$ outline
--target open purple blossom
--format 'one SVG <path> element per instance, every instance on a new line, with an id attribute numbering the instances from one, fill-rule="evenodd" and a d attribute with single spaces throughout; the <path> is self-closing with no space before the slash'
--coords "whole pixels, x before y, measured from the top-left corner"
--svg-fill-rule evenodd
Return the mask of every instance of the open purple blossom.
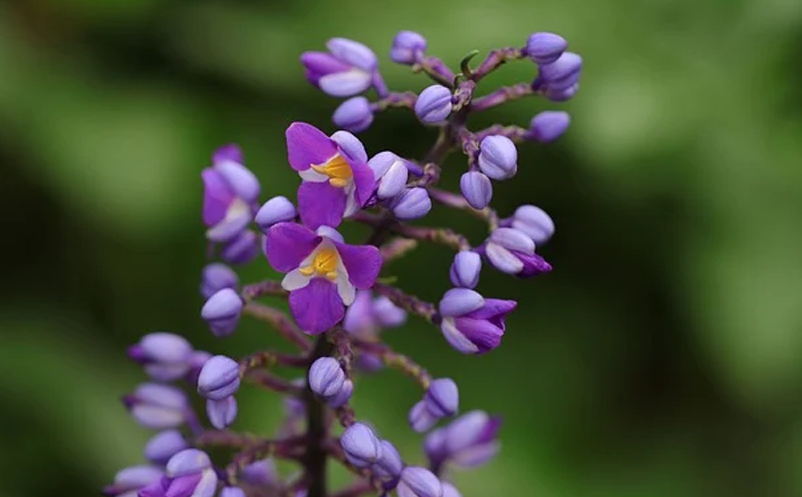
<path id="1" fill-rule="evenodd" d="M 255 176 L 243 164 L 242 151 L 235 145 L 228 145 L 217 150 L 213 156 L 213 165 L 202 172 L 204 188 L 203 219 L 208 228 L 206 235 L 211 242 L 228 242 L 241 233 L 252 221 L 261 186 Z"/>
<path id="2" fill-rule="evenodd" d="M 358 42 L 343 38 L 333 38 L 328 41 L 326 46 L 330 52 L 305 52 L 301 57 L 301 61 L 305 68 L 307 80 L 327 94 L 336 97 L 348 97 L 364 92 L 372 86 L 377 70 L 377 61 L 375 53 L 364 45 Z"/>

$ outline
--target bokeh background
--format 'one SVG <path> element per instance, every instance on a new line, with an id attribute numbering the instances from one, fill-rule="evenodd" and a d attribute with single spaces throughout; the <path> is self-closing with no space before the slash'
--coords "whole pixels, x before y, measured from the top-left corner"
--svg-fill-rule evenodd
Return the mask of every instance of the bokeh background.
<path id="1" fill-rule="evenodd" d="M 337 103 L 306 84 L 297 58 L 303 50 L 320 49 L 330 36 L 346 36 L 369 44 L 383 57 L 382 69 L 391 88 L 420 90 L 429 82 L 389 63 L 386 54 L 395 31 L 414 28 L 429 37 L 431 51 L 454 65 L 469 50 L 523 44 L 528 34 L 542 29 L 561 33 L 586 60 L 580 94 L 566 105 L 528 99 L 496 109 L 472 122 L 477 128 L 495 122 L 524 124 L 539 110 L 564 107 L 574 116 L 570 131 L 554 146 L 521 146 L 519 176 L 496 187 L 495 206 L 506 215 L 521 203 L 535 203 L 553 214 L 559 232 L 542 252 L 556 267 L 551 275 L 523 282 L 486 270 L 480 289 L 484 294 L 521 300 L 501 349 L 481 358 L 463 357 L 450 349 L 437 330 L 415 321 L 387 335 L 387 340 L 429 367 L 436 376 L 451 375 L 461 385 L 463 409 L 482 408 L 505 416 L 502 456 L 481 470 L 455 476 L 466 497 L 536 495 L 541 497 L 802 496 L 802 71 L 802 3 L 796 0 L 606 0 L 404 1 L 21 0 L 0 2 L 0 218 L 2 225 L 2 298 L 0 302 L 0 468 L 3 496 L 92 495 L 121 467 L 139 462 L 148 433 L 130 421 L 118 398 L 145 378 L 124 356 L 124 347 L 149 330 L 169 330 L 186 335 L 202 349 L 238 354 L 277 344 L 275 334 L 248 319 L 234 337 L 217 343 L 199 319 L 198 276 L 205 261 L 199 173 L 218 144 L 239 142 L 263 184 L 263 197 L 292 193 L 298 180 L 286 164 L 282 130 L 293 120 L 309 121 L 333 132 L 330 116 Z M 405 427 L 405 412 L 419 394 L 414 384 L 385 371 L 357 384 L 356 409 L 399 445 L 407 460 L 420 462 L 419 439 Z M 390 149 L 419 158 L 435 137 L 407 112 L 385 114 L 362 136 L 370 152 Z M 433 301 L 447 288 L 448 252 L 433 246 L 387 268 L 410 291 Z M 274 395 L 244 392 L 238 426 L 268 434 L 282 414 Z M 484 227 L 458 213 L 439 210 L 427 222 L 454 225 L 478 242 Z M 535 67 L 522 61 L 487 78 L 484 88 L 531 79 Z M 245 281 L 274 276 L 261 259 L 242 271 Z M 446 166 L 445 186 L 455 186 L 463 160 L 453 156 Z"/>

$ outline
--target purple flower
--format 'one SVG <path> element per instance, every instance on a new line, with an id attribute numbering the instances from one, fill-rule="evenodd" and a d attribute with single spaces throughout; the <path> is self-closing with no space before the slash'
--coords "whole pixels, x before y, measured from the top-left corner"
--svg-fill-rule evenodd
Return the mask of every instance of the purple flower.
<path id="1" fill-rule="evenodd" d="M 295 208 L 291 201 L 282 196 L 276 196 L 264 203 L 257 212 L 254 220 L 262 231 L 266 232 L 271 226 L 280 222 L 285 222 L 294 221 L 297 215 Z"/>
<path id="2" fill-rule="evenodd" d="M 523 205 L 517 208 L 512 218 L 511 227 L 524 233 L 528 236 L 538 245 L 546 243 L 553 235 L 555 231 L 555 224 L 549 215 L 543 210 L 533 205 Z"/>
<path id="3" fill-rule="evenodd" d="M 399 64 L 411 65 L 419 62 L 426 50 L 427 46 L 427 41 L 423 36 L 416 32 L 403 30 L 399 32 L 394 39 L 390 53 L 390 59 Z"/>
<path id="4" fill-rule="evenodd" d="M 500 343 L 505 330 L 505 316 L 517 306 L 516 301 L 493 299 L 485 299 L 475 291 L 463 288 L 455 288 L 446 292 L 439 305 L 439 309 L 442 316 L 441 330 L 449 344 L 456 350 L 466 354 L 479 354 L 487 352 L 497 347 Z"/>
<path id="5" fill-rule="evenodd" d="M 204 187 L 203 221 L 208 228 L 206 235 L 209 240 L 215 242 L 227 242 L 244 230 L 253 218 L 255 204 L 261 191 L 258 180 L 242 163 L 242 153 L 236 145 L 229 145 L 217 150 L 213 157 L 213 165 L 202 172 Z"/>
<path id="6" fill-rule="evenodd" d="M 144 452 L 146 458 L 155 464 L 161 465 L 165 465 L 172 456 L 181 451 L 188 448 L 188 445 L 182 434 L 177 430 L 173 429 L 160 432 L 150 439 L 145 447 Z"/>
<path id="7" fill-rule="evenodd" d="M 557 60 L 567 48 L 568 44 L 566 40 L 560 36 L 552 33 L 544 32 L 539 32 L 530 35 L 526 43 L 525 52 L 535 63 L 542 64 L 548 64 Z"/>
<path id="8" fill-rule="evenodd" d="M 527 133 L 527 138 L 533 139 L 543 143 L 547 143 L 555 140 L 561 136 L 568 128 L 570 123 L 570 117 L 567 112 L 559 111 L 543 111 L 533 117 L 530 123 L 530 127 Z"/>
<path id="9" fill-rule="evenodd" d="M 204 267 L 201 278 L 200 293 L 206 300 L 218 291 L 224 288 L 236 289 L 239 283 L 238 275 L 226 265 L 221 263 L 211 263 Z"/>
<path id="10" fill-rule="evenodd" d="M 404 190 L 390 202 L 389 207 L 397 219 L 402 220 L 412 220 L 422 218 L 431 210 L 432 204 L 427 189 L 420 187 L 413 187 Z"/>
<path id="11" fill-rule="evenodd" d="M 332 120 L 338 127 L 349 131 L 355 133 L 363 131 L 370 127 L 373 121 L 373 110 L 369 101 L 363 96 L 351 98 L 343 102 L 333 113 Z"/>
<path id="12" fill-rule="evenodd" d="M 206 404 L 207 417 L 214 428 L 221 430 L 231 425 L 236 418 L 238 409 L 236 399 L 232 396 L 219 400 L 207 399 Z"/>
<path id="13" fill-rule="evenodd" d="M 475 252 L 464 250 L 456 254 L 450 269 L 450 280 L 455 287 L 471 288 L 475 288 L 478 284 L 482 265 L 481 260 L 481 256 Z"/>
<path id="14" fill-rule="evenodd" d="M 333 38 L 328 41 L 326 45 L 330 53 L 320 52 L 305 52 L 301 57 L 301 61 L 305 68 L 307 80 L 327 94 L 336 97 L 349 97 L 360 93 L 370 88 L 377 69 L 377 62 L 375 54 L 366 46 L 358 42 L 343 38 Z"/>
<path id="15" fill-rule="evenodd" d="M 380 460 L 382 453 L 382 449 L 380 441 L 369 427 L 361 423 L 354 423 L 343 432 L 340 441 L 341 445 L 346 457 L 350 463 L 357 467 L 367 467 L 376 463 Z"/>
<path id="16" fill-rule="evenodd" d="M 161 470 L 152 466 L 132 466 L 119 471 L 115 476 L 113 484 L 105 487 L 103 490 L 103 494 L 109 497 L 124 496 L 136 496 L 137 490 L 161 479 L 164 473 Z"/>
<path id="17" fill-rule="evenodd" d="M 152 383 L 147 383 L 139 386 L 132 394 L 125 396 L 123 400 L 134 418 L 138 423 L 147 428 L 160 429 L 176 428 L 185 422 L 189 407 L 187 398 L 183 391 L 175 387 Z"/>
<path id="18" fill-rule="evenodd" d="M 369 160 L 367 164 L 373 171 L 375 179 L 378 185 L 377 190 L 377 197 L 382 200 L 391 198 L 397 196 L 405 189 L 409 174 L 409 162 L 389 151 L 384 151 L 377 154 Z"/>
<path id="19" fill-rule="evenodd" d="M 443 489 L 440 480 L 432 472 L 427 469 L 419 467 L 407 467 L 401 472 L 399 484 L 396 490 L 399 497 L 443 497 Z"/>
<path id="20" fill-rule="evenodd" d="M 244 230 L 237 235 L 225 244 L 220 254 L 221 258 L 225 261 L 231 264 L 246 264 L 254 259 L 259 252 L 259 241 L 256 234 L 250 230 Z"/>
<path id="21" fill-rule="evenodd" d="M 165 332 L 156 332 L 144 336 L 139 343 L 130 347 L 128 353 L 131 358 L 144 365 L 146 373 L 156 381 L 172 381 L 180 378 L 187 374 L 191 367 L 191 361 L 193 349 L 187 340 L 180 336 Z"/>
<path id="22" fill-rule="evenodd" d="M 491 235 L 486 242 L 484 250 L 485 255 L 492 265 L 503 272 L 521 277 L 530 277 L 551 271 L 551 266 L 541 257 L 535 253 L 535 243 L 525 232 L 512 228 L 498 228 Z"/>
<path id="23" fill-rule="evenodd" d="M 460 189 L 467 202 L 475 209 L 484 209 L 491 201 L 493 192 L 490 180 L 486 175 L 478 171 L 470 171 L 461 175 L 460 184 Z"/>
<path id="24" fill-rule="evenodd" d="M 373 286 L 381 268 L 382 260 L 379 250 L 373 246 L 351 246 L 329 236 L 322 236 L 301 225 L 290 223 L 279 223 L 270 228 L 267 234 L 267 254 L 269 263 L 276 271 L 287 273 L 282 282 L 282 287 L 290 292 L 289 303 L 291 311 L 300 328 L 306 332 L 315 335 L 327 331 L 343 319 L 346 307 L 353 303 L 357 289 L 368 289 Z"/>
<path id="25" fill-rule="evenodd" d="M 344 218 L 353 214 L 365 204 L 375 190 L 375 182 L 372 170 L 366 165 L 367 157 L 364 148 L 358 139 L 348 132 L 340 131 L 329 137 L 315 127 L 305 123 L 295 122 L 287 129 L 286 136 L 289 162 L 293 169 L 299 172 L 303 182 L 298 191 L 298 202 L 301 220 L 305 225 L 313 230 L 324 224 L 335 229 Z"/>
<path id="26" fill-rule="evenodd" d="M 159 488 L 154 488 L 144 497 L 212 497 L 216 491 L 218 480 L 216 472 L 212 467 L 210 459 L 206 453 L 196 449 L 187 449 L 176 454 L 168 461 L 166 472 L 167 478 L 163 479 Z"/>
<path id="27" fill-rule="evenodd" d="M 485 137 L 481 142 L 478 163 L 479 167 L 483 173 L 493 180 L 504 180 L 513 177 L 517 171 L 517 150 L 514 143 L 507 137 L 499 135 L 493 135 Z"/>
<path id="28" fill-rule="evenodd" d="M 218 355 L 210 358 L 204 365 L 200 372 L 197 383 L 197 389 L 199 394 L 205 398 L 215 400 L 222 400 L 232 395 L 238 391 L 240 384 L 240 364 L 227 356 Z"/>
<path id="29" fill-rule="evenodd" d="M 210 297 L 201 309 L 201 316 L 208 324 L 212 332 L 216 336 L 221 337 L 229 335 L 234 331 L 239 322 L 240 314 L 244 304 L 237 292 L 229 288 L 223 288 Z"/>
<path id="30" fill-rule="evenodd" d="M 431 85 L 423 90 L 418 97 L 414 106 L 414 110 L 419 119 L 425 123 L 438 123 L 443 121 L 450 115 L 452 108 L 452 93 L 450 89 L 441 85 Z"/>

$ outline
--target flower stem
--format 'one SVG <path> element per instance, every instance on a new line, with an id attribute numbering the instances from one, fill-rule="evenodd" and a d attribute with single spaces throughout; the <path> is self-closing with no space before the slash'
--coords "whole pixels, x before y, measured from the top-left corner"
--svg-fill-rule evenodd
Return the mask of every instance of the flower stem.
<path id="1" fill-rule="evenodd" d="M 409 295 L 405 293 L 401 290 L 392 286 L 377 282 L 374 286 L 374 291 L 379 294 L 384 296 L 391 300 L 395 305 L 402 308 L 408 312 L 419 316 L 434 324 L 440 324 L 441 318 L 433 304 L 424 301 L 415 296 Z"/>
<path id="2" fill-rule="evenodd" d="M 248 302 L 243 310 L 245 313 L 267 322 L 286 339 L 300 348 L 303 352 L 309 352 L 313 346 L 306 336 L 290 318 L 284 313 L 277 309 L 261 304 L 253 302 Z"/>
<path id="3" fill-rule="evenodd" d="M 477 82 L 484 77 L 497 69 L 509 61 L 518 60 L 525 57 L 521 49 L 513 47 L 509 47 L 491 51 L 490 53 L 478 68 L 472 72 L 472 79 Z"/>
<path id="4" fill-rule="evenodd" d="M 328 434 L 325 419 L 325 406 L 317 400 L 308 383 L 303 395 L 306 406 L 307 420 L 307 449 L 303 461 L 309 481 L 308 497 L 327 497 L 327 490 L 326 471 L 327 455 L 325 444 Z M 330 355 L 333 350 L 333 345 L 325 335 L 319 335 L 315 342 L 310 363 L 318 358 Z"/>

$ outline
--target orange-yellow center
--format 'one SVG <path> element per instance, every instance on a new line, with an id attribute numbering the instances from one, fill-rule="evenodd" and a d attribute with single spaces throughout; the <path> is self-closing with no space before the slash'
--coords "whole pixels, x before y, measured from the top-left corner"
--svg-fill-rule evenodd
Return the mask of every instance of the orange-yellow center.
<path id="1" fill-rule="evenodd" d="M 335 280 L 337 276 L 337 267 L 339 259 L 336 249 L 330 248 L 322 248 L 315 256 L 310 265 L 300 268 L 299 271 L 305 276 L 311 276 L 313 275 L 324 276 L 330 280 Z"/>
<path id="2" fill-rule="evenodd" d="M 353 177 L 353 173 L 350 166 L 346 160 L 341 154 L 338 154 L 324 164 L 320 165 L 312 165 L 311 168 L 317 172 L 327 176 L 331 185 L 337 187 L 344 187 L 349 184 Z"/>

